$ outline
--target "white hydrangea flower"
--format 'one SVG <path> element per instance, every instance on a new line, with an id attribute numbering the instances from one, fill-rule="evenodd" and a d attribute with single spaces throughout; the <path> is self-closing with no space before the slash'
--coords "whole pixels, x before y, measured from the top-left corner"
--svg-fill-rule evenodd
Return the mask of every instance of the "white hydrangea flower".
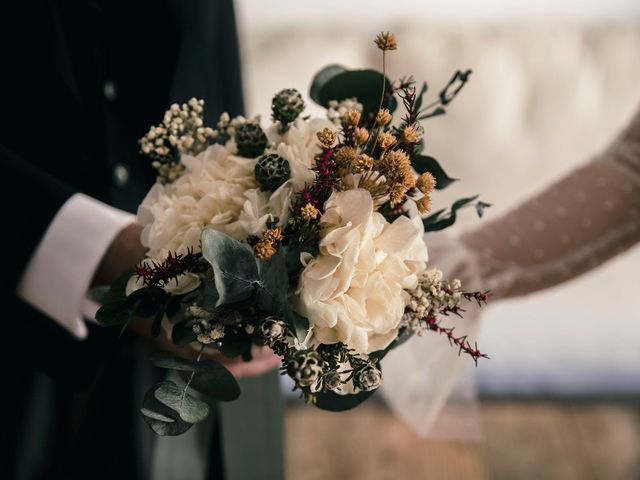
<path id="1" fill-rule="evenodd" d="M 402 216 L 391 223 L 373 209 L 373 201 L 369 192 L 363 188 L 334 193 L 326 203 L 321 221 L 324 226 L 319 255 L 314 258 L 305 257 L 306 265 L 301 275 L 296 302 L 297 311 L 308 318 L 313 331 L 312 342 L 329 343 L 343 342 L 358 353 L 368 353 L 382 349 L 395 339 L 409 298 L 405 290 L 417 287 L 418 275 L 426 267 L 427 249 L 422 239 L 424 231 L 419 216 L 412 219 Z"/>

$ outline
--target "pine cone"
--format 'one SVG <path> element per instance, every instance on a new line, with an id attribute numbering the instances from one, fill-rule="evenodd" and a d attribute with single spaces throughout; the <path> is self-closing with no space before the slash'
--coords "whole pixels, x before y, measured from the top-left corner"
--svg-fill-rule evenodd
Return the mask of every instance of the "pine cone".
<path id="1" fill-rule="evenodd" d="M 274 191 L 290 178 L 290 166 L 288 161 L 276 154 L 269 154 L 261 157 L 256 164 L 255 169 L 255 177 L 262 191 Z"/>
<path id="2" fill-rule="evenodd" d="M 296 89 L 283 89 L 272 98 L 272 117 L 274 121 L 278 121 L 285 125 L 293 122 L 301 114 L 304 109 L 305 105 L 301 95 Z"/>
<path id="3" fill-rule="evenodd" d="M 248 158 L 254 158 L 263 154 L 268 142 L 266 135 L 260 126 L 255 123 L 247 123 L 247 124 L 240 126 L 235 133 L 235 139 L 237 150 L 239 155 Z"/>

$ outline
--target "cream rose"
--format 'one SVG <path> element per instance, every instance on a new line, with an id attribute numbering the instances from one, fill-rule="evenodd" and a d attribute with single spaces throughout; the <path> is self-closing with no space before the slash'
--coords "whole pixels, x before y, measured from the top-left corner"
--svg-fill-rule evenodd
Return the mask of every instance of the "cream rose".
<path id="1" fill-rule="evenodd" d="M 309 319 L 315 341 L 323 343 L 342 342 L 360 353 L 368 353 L 385 348 L 395 337 L 408 299 L 405 289 L 413 289 L 417 284 L 417 274 L 426 268 L 427 250 L 422 238 L 424 232 L 420 218 L 400 217 L 391 224 L 379 213 L 374 211 L 370 193 L 362 188 L 334 193 L 325 205 L 325 212 L 320 220 L 324 226 L 319 255 L 309 259 L 301 275 L 296 302 L 297 311 Z"/>

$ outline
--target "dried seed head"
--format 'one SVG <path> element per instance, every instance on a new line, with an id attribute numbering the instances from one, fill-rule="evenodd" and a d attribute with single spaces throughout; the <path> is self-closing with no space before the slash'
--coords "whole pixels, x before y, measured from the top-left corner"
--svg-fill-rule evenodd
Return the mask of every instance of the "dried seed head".
<path id="1" fill-rule="evenodd" d="M 420 137 L 420 133 L 412 126 L 408 126 L 404 128 L 402 135 L 402 141 L 409 144 L 416 143 L 419 141 Z"/>
<path id="2" fill-rule="evenodd" d="M 263 241 L 273 244 L 280 242 L 283 238 L 282 230 L 278 227 L 274 228 L 268 229 L 264 231 L 262 237 Z"/>
<path id="3" fill-rule="evenodd" d="M 328 128 L 324 128 L 324 129 L 316 134 L 320 142 L 326 147 L 330 147 L 334 145 L 336 141 L 336 134 L 332 130 Z"/>
<path id="4" fill-rule="evenodd" d="M 415 202 L 418 209 L 418 211 L 422 214 L 426 214 L 430 211 L 432 207 L 432 203 L 431 198 L 429 194 L 426 194 Z"/>
<path id="5" fill-rule="evenodd" d="M 416 182 L 416 187 L 423 193 L 427 194 L 433 191 L 436 185 L 436 181 L 432 174 L 428 172 L 426 172 L 421 175 Z"/>
<path id="6" fill-rule="evenodd" d="M 347 146 L 343 146 L 345 147 L 340 148 L 336 154 L 336 161 L 339 166 L 346 167 L 350 165 L 354 161 L 356 156 L 356 152 L 355 148 Z"/>
<path id="7" fill-rule="evenodd" d="M 374 41 L 378 48 L 383 51 L 396 50 L 397 48 L 397 42 L 395 37 L 392 33 L 388 32 L 380 32 L 376 37 Z"/>
<path id="8" fill-rule="evenodd" d="M 407 190 L 407 187 L 400 183 L 397 183 L 392 186 L 389 192 L 391 206 L 395 206 L 401 204 L 405 198 Z"/>
<path id="9" fill-rule="evenodd" d="M 302 218 L 306 221 L 314 220 L 318 218 L 320 212 L 313 204 L 309 203 L 308 203 L 303 207 L 301 209 L 301 214 Z"/>
<path id="10" fill-rule="evenodd" d="M 390 183 L 401 183 L 407 188 L 412 188 L 415 184 L 415 180 L 408 155 L 404 152 L 400 150 L 394 150 L 386 153 L 384 157 L 381 159 L 379 167 L 381 172 L 387 179 Z"/>
<path id="11" fill-rule="evenodd" d="M 355 128 L 354 137 L 357 145 L 362 145 L 368 141 L 369 137 L 369 133 L 367 129 L 363 127 Z"/>
<path id="12" fill-rule="evenodd" d="M 383 150 L 385 150 L 394 145 L 397 141 L 396 137 L 392 134 L 388 132 L 381 132 L 378 136 L 378 143 Z"/>
<path id="13" fill-rule="evenodd" d="M 373 158 L 365 154 L 360 154 L 357 158 L 352 169 L 352 173 L 361 174 L 372 169 L 374 161 Z"/>
<path id="14" fill-rule="evenodd" d="M 357 126 L 360 120 L 361 116 L 361 113 L 357 110 L 354 109 L 347 111 L 344 116 L 344 120 L 345 124 L 349 125 L 354 127 Z"/>
<path id="15" fill-rule="evenodd" d="M 261 260 L 266 260 L 272 257 L 276 252 L 275 247 L 270 243 L 266 241 L 260 241 L 254 245 L 254 253 L 256 257 Z"/>
<path id="16" fill-rule="evenodd" d="M 383 126 L 389 123 L 392 119 L 392 115 L 388 109 L 385 108 L 383 109 L 378 110 L 376 117 L 376 125 L 379 126 Z"/>

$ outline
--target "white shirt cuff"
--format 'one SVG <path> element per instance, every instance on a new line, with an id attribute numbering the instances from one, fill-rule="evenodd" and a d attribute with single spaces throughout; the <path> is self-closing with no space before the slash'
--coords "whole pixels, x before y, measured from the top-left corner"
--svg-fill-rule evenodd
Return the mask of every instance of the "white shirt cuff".
<path id="1" fill-rule="evenodd" d="M 97 200 L 82 194 L 77 194 L 68 199 L 57 213 L 28 263 L 18 284 L 16 292 L 18 296 L 33 307 L 51 318 L 80 339 L 87 336 L 87 327 L 82 317 L 83 308 L 86 308 L 86 296 L 93 276 L 111 242 L 123 228 L 135 221 L 135 216 L 107 205 Z"/>

